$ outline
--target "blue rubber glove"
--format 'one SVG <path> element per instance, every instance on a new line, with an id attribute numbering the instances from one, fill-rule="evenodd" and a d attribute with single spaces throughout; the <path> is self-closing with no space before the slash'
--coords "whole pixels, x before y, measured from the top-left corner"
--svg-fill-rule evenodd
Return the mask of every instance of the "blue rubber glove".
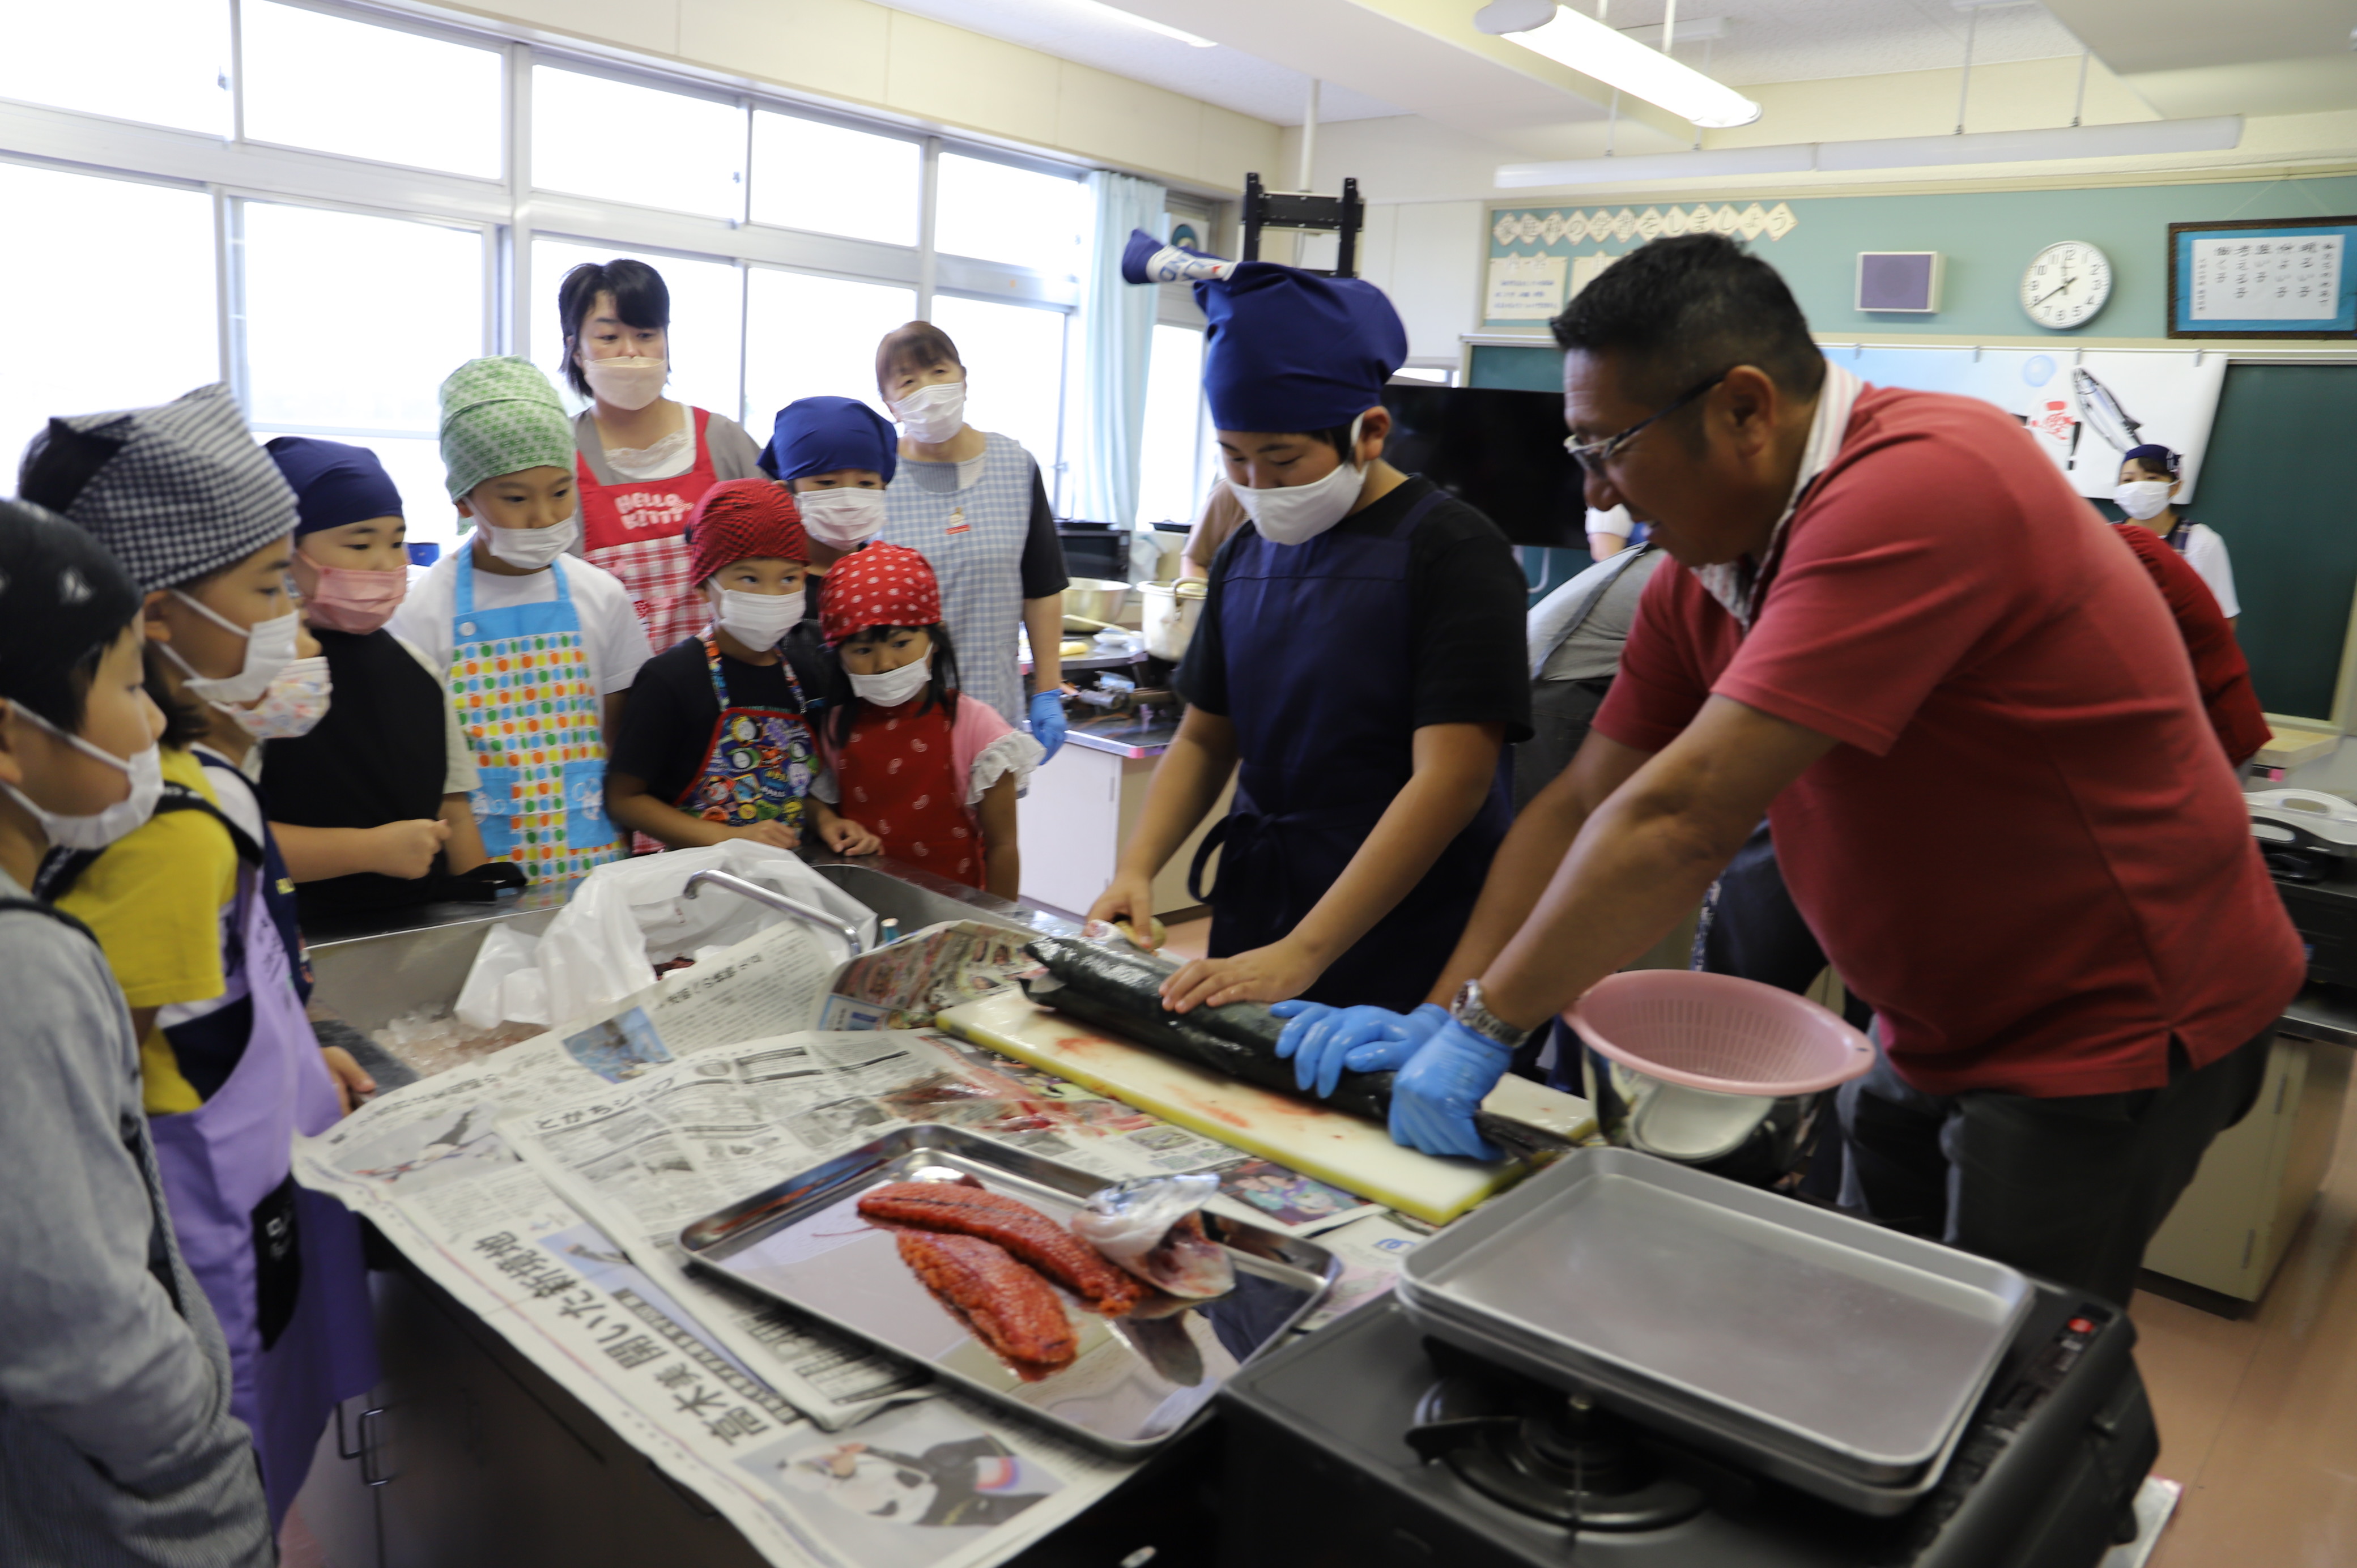
<path id="1" fill-rule="evenodd" d="M 1475 1130 L 1472 1114 L 1509 1069 L 1512 1053 L 1451 1019 L 1429 1037 L 1394 1080 L 1389 1126 L 1395 1142 L 1431 1155 L 1496 1160 L 1501 1156 Z"/>
<path id="2" fill-rule="evenodd" d="M 1043 747 L 1042 764 L 1052 758 L 1060 748 L 1067 734 L 1067 723 L 1060 694 L 1056 692 L 1035 693 L 1029 699 L 1028 714 L 1032 736 Z"/>
<path id="3" fill-rule="evenodd" d="M 1279 1056 L 1295 1061 L 1297 1086 L 1323 1099 L 1331 1095 L 1345 1067 L 1357 1071 L 1391 1070 L 1403 1066 L 1427 1037 L 1448 1020 L 1446 1010 L 1429 1003 L 1405 1015 L 1372 1004 L 1339 1008 L 1297 999 L 1272 1005 L 1271 1013 L 1292 1020 L 1281 1035 L 1276 1048 Z"/>

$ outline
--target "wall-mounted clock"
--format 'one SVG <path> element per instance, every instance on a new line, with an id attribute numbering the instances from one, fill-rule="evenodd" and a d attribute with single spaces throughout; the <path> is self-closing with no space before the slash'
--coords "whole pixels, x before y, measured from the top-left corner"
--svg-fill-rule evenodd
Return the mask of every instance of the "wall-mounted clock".
<path id="1" fill-rule="evenodd" d="M 2108 258 L 2099 247 L 2083 241 L 2065 241 L 2048 245 L 2030 261 L 2022 276 L 2019 298 L 2026 314 L 2037 324 L 2059 331 L 2079 328 L 2093 317 L 2107 300 L 2114 278 Z"/>

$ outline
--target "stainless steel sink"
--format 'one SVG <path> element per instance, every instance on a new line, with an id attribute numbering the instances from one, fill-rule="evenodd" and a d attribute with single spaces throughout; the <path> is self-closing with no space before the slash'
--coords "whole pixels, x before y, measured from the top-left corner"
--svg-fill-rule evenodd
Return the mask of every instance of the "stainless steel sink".
<path id="1" fill-rule="evenodd" d="M 314 1003 L 367 1034 L 403 1015 L 447 1014 L 453 1007 L 485 933 L 499 924 L 534 935 L 544 929 L 573 891 L 570 884 L 489 905 L 440 905 L 391 914 L 373 925 L 330 926 L 310 933 L 315 979 Z M 804 856 L 820 875 L 896 926 L 899 936 L 948 920 L 980 919 L 1041 935 L 1072 935 L 1080 929 L 1069 919 L 1024 904 L 1011 903 L 890 859 L 813 854 Z"/>

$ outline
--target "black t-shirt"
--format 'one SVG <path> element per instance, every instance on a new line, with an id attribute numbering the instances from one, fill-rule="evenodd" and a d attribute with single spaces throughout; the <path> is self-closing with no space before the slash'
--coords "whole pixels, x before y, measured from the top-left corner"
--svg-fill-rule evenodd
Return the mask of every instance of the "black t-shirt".
<path id="1" fill-rule="evenodd" d="M 608 763 L 609 771 L 644 779 L 650 795 L 671 805 L 699 778 L 721 713 L 701 639 L 682 640 L 643 664 L 630 691 Z M 771 707 L 801 712 L 786 677 L 784 663 L 764 666 L 743 663 L 724 653 L 720 663 L 731 706 Z M 822 693 L 810 685 L 810 672 L 796 646 L 809 622 L 791 633 L 787 649 L 812 707 L 812 724 Z"/>
<path id="2" fill-rule="evenodd" d="M 1412 728 L 1445 723 L 1501 723 L 1509 744 L 1530 736 L 1530 684 L 1524 629 L 1529 585 L 1504 536 L 1482 512 L 1446 495 L 1419 521 L 1410 538 L 1409 595 L 1413 688 L 1408 696 Z M 1223 543 L 1212 565 L 1206 601 L 1173 686 L 1187 702 L 1220 715 L 1232 711 L 1220 614 L 1229 556 L 1257 529 L 1247 521 Z M 1334 525 L 1337 534 L 1388 534 L 1433 485 L 1414 476 L 1372 505 Z M 1392 628 L 1368 628 L 1369 638 L 1393 635 Z"/>
<path id="3" fill-rule="evenodd" d="M 1031 600 L 1060 593 L 1070 583 L 1061 542 L 1041 475 L 1035 461 L 1029 523 L 1019 567 L 1021 597 Z"/>

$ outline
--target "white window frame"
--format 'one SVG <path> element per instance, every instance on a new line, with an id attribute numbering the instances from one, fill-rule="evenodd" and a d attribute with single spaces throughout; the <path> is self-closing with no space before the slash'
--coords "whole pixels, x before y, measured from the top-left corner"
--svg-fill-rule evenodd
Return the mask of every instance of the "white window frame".
<path id="1" fill-rule="evenodd" d="M 485 233 L 484 352 L 533 357 L 533 325 L 552 303 L 531 298 L 531 241 L 535 234 L 735 265 L 741 287 L 751 265 L 915 288 L 919 317 L 929 318 L 937 293 L 1051 310 L 1067 317 L 1066 342 L 1075 341 L 1082 282 L 980 258 L 943 254 L 933 245 L 940 156 L 945 151 L 1079 179 L 1089 166 L 804 104 L 780 93 L 730 89 L 689 73 L 532 43 L 512 33 L 418 17 L 388 6 L 323 0 L 277 0 L 328 16 L 503 53 L 502 176 L 488 179 L 246 139 L 241 0 L 188 0 L 231 7 L 232 134 L 225 138 L 0 98 L 0 160 L 209 192 L 214 200 L 221 372 L 243 403 L 248 392 L 239 327 L 238 203 L 255 199 L 475 228 Z M 704 217 L 538 189 L 531 186 L 532 69 L 541 64 L 728 103 L 745 117 L 747 201 L 757 172 L 751 158 L 752 113 L 758 109 L 917 143 L 921 146 L 919 242 L 907 247 L 748 221 Z M 1036 454 L 1060 505 L 1067 460 L 1060 417 L 1058 452 Z M 744 417 L 747 349 L 740 351 L 735 418 Z M 1068 412 L 1073 393 L 1069 351 L 1060 403 Z"/>

